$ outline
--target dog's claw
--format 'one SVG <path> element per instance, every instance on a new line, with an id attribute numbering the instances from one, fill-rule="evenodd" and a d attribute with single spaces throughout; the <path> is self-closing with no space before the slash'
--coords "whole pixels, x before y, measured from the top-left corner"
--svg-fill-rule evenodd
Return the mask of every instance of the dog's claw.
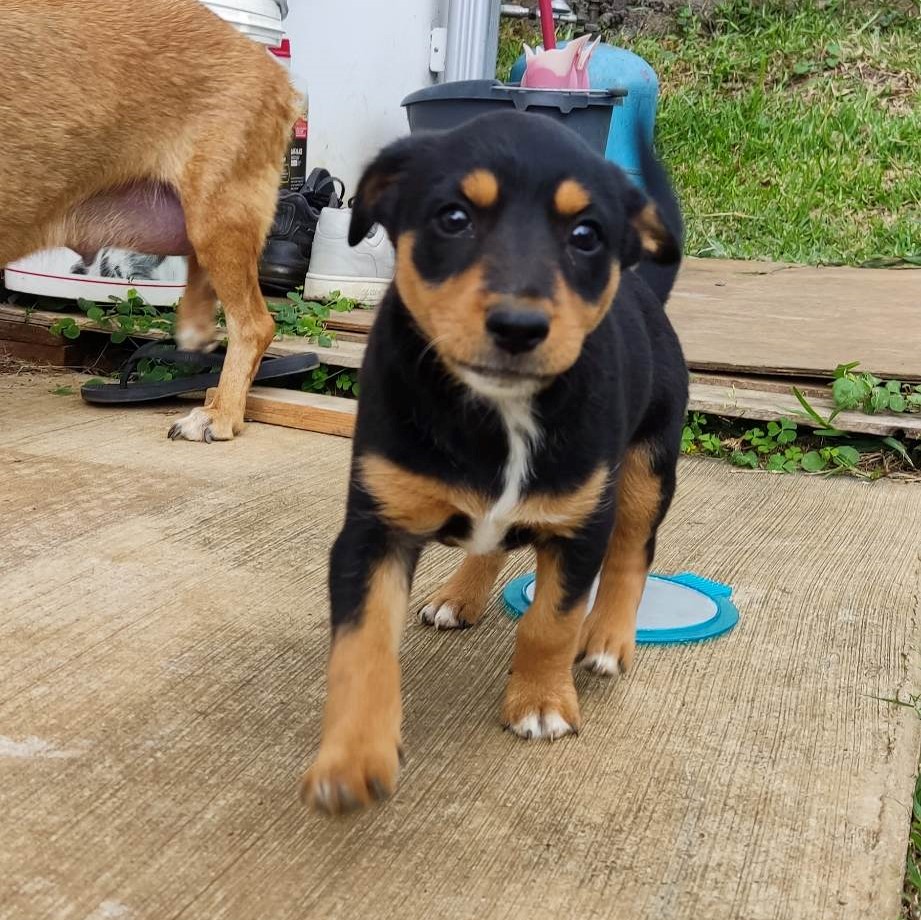
<path id="1" fill-rule="evenodd" d="M 377 778 L 372 778 L 368 784 L 373 798 L 377 801 L 382 801 L 389 797 L 389 794 L 387 788 L 381 780 Z"/>
<path id="2" fill-rule="evenodd" d="M 340 784 L 337 788 L 337 796 L 340 807 L 340 811 L 345 812 L 355 811 L 360 805 L 358 798 L 354 796 L 346 786 Z"/>
<path id="3" fill-rule="evenodd" d="M 211 429 L 212 428 L 208 427 L 203 430 L 203 438 L 204 442 L 209 444 L 213 442 L 213 438 Z"/>

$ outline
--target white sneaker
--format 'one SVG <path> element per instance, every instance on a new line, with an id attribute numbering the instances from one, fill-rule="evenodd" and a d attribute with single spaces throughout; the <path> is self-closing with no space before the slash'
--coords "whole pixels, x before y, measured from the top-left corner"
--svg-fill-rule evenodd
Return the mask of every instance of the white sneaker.
<path id="1" fill-rule="evenodd" d="M 347 239 L 352 213 L 349 208 L 324 208 L 321 212 L 312 246 L 310 261 L 304 287 L 304 298 L 321 298 L 333 291 L 339 291 L 341 295 L 366 304 L 376 304 L 381 300 L 394 276 L 395 264 L 394 250 L 383 228 L 376 224 L 365 238 L 355 248 L 349 247 Z"/>

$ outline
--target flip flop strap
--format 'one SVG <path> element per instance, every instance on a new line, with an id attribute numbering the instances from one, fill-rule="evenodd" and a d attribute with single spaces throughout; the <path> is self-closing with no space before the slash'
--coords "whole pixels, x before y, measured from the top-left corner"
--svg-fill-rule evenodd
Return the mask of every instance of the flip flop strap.
<path id="1" fill-rule="evenodd" d="M 223 352 L 206 353 L 179 349 L 173 340 L 154 340 L 141 346 L 124 362 L 119 371 L 119 387 L 127 388 L 132 375 L 136 374 L 137 368 L 143 359 L 153 359 L 177 364 L 207 366 L 213 368 L 222 367 L 226 356 Z"/>

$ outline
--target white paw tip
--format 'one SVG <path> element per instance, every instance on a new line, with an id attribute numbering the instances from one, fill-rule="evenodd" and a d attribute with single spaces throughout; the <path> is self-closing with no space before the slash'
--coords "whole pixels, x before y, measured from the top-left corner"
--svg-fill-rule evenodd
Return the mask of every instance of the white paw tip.
<path id="1" fill-rule="evenodd" d="M 517 735 L 528 740 L 535 739 L 542 739 L 555 740 L 575 731 L 573 727 L 557 712 L 552 711 L 542 716 L 536 713 L 530 713 L 517 722 L 509 726 L 510 730 Z"/>
<path id="2" fill-rule="evenodd" d="M 420 618 L 422 622 L 439 630 L 444 630 L 460 628 L 463 624 L 457 616 L 457 609 L 452 604 L 446 603 L 439 606 L 428 604 L 423 607 L 420 612 Z"/>
<path id="3" fill-rule="evenodd" d="M 313 794 L 315 803 L 320 807 L 326 809 L 331 809 L 333 802 L 332 785 L 327 781 L 321 781 L 315 786 Z"/>
<path id="4" fill-rule="evenodd" d="M 190 327 L 188 328 L 178 328 L 175 333 L 175 340 L 181 350 L 203 352 L 207 353 L 213 351 L 218 343 L 215 329 L 202 329 Z"/>
<path id="5" fill-rule="evenodd" d="M 209 412 L 203 408 L 198 407 L 174 423 L 169 430 L 168 437 L 172 440 L 182 439 L 192 441 L 201 441 L 210 442 L 213 438 L 211 430 L 212 418 Z"/>
<path id="6" fill-rule="evenodd" d="M 541 725 L 540 716 L 536 713 L 530 713 L 517 722 L 511 724 L 509 727 L 512 732 L 521 737 L 528 739 L 537 738 L 541 738 Z"/>
<path id="7" fill-rule="evenodd" d="M 583 668 L 597 674 L 601 675 L 612 676 L 617 675 L 620 671 L 618 660 L 611 654 L 603 652 L 587 655 L 582 659 L 581 664 Z"/>
<path id="8" fill-rule="evenodd" d="M 436 629 L 452 629 L 457 628 L 460 624 L 456 614 L 456 610 L 451 604 L 443 604 L 438 610 L 434 617 L 434 624 Z"/>

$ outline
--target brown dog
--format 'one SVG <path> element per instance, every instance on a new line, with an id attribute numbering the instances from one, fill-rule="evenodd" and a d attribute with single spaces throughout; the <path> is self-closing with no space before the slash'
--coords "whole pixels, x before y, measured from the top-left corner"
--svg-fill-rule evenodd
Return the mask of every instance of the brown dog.
<path id="1" fill-rule="evenodd" d="M 204 348 L 213 342 L 217 300 L 223 305 L 230 342 L 215 400 L 178 421 L 173 435 L 197 441 L 230 439 L 241 430 L 247 389 L 275 328 L 258 286 L 257 262 L 275 211 L 284 143 L 296 114 L 296 96 L 284 71 L 262 47 L 241 35 L 196 0 L 0 0 L 0 266 L 43 248 L 66 246 L 85 256 L 108 244 L 160 255 L 189 255 L 189 282 L 178 311 L 177 338 L 183 348 Z"/>

